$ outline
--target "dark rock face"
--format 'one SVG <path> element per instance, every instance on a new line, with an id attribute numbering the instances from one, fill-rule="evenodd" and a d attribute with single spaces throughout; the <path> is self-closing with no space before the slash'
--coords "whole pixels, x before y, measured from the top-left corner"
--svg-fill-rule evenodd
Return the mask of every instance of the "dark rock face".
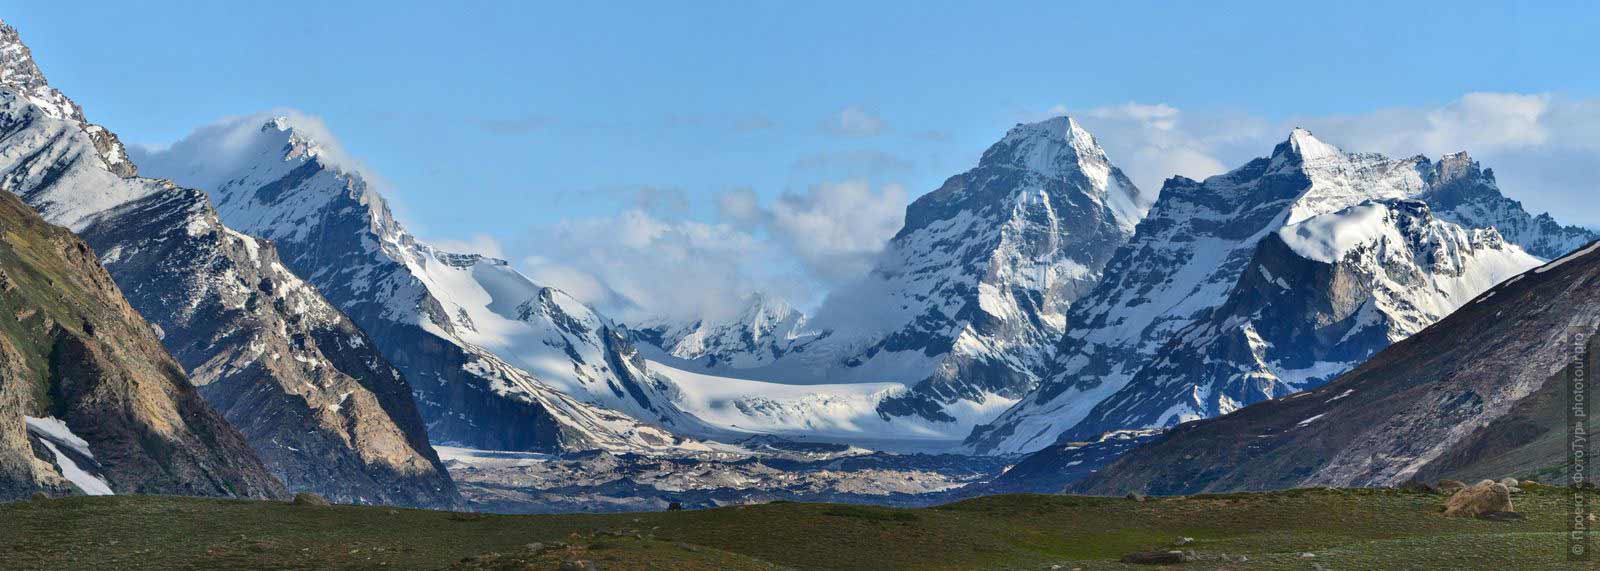
<path id="1" fill-rule="evenodd" d="M 81 492 L 98 483 L 118 493 L 165 494 L 263 498 L 283 497 L 285 493 L 237 431 L 207 406 L 184 376 L 182 368 L 164 351 L 149 325 L 128 305 L 89 247 L 66 230 L 49 224 L 9 193 L 0 193 L 0 225 L 7 229 L 0 246 L 0 268 L 6 283 L 0 302 L 8 317 L 0 333 L 0 413 L 7 427 L 0 431 L 0 499 L 21 499 L 40 489 L 52 495 Z M 40 421 L 71 431 L 33 429 Z M 83 449 L 72 453 L 60 452 L 74 442 Z"/>
<path id="2" fill-rule="evenodd" d="M 1442 475 L 1529 472 L 1564 462 L 1566 450 L 1546 435 L 1559 430 L 1565 421 L 1565 407 L 1550 405 L 1562 387 L 1578 343 L 1593 347 L 1600 322 L 1600 247 L 1592 246 L 1501 284 L 1425 330 L 1386 349 L 1361 366 L 1318 389 L 1250 406 L 1223 417 L 1180 425 L 1152 444 L 1133 451 L 1104 471 L 1077 484 L 1076 491 L 1112 494 L 1135 490 L 1166 494 L 1320 486 L 1385 486 Z"/>
<path id="3" fill-rule="evenodd" d="M 0 92 L 0 125 L 7 160 L 0 161 L 1 187 L 18 195 L 47 218 L 77 230 L 103 255 L 102 260 L 135 308 L 157 325 L 162 341 L 202 388 L 200 393 L 240 429 L 270 470 L 293 490 L 311 490 L 340 502 L 452 507 L 461 499 L 428 442 L 405 380 L 383 358 L 359 329 L 280 263 L 271 245 L 225 228 L 203 192 L 133 175 L 130 163 L 107 157 L 97 133 L 112 137 L 108 131 L 83 122 L 77 107 L 35 75 L 7 75 L 0 86 L 50 96 Z M 33 64 L 13 59 L 27 48 L 16 45 L 5 50 L 5 70 Z M 0 31 L 0 40 L 17 41 L 8 28 Z M 73 112 L 51 113 L 50 105 Z"/>
<path id="4" fill-rule="evenodd" d="M 201 191 L 175 189 L 118 206 L 82 231 L 83 238 L 107 253 L 101 258 L 133 303 L 153 319 L 171 352 L 190 372 L 202 395 L 242 431 L 272 471 L 292 490 L 310 490 L 339 502 L 454 508 L 461 500 L 429 442 L 406 381 L 374 348 L 369 338 L 300 279 L 282 267 L 271 244 L 224 229 Z"/>

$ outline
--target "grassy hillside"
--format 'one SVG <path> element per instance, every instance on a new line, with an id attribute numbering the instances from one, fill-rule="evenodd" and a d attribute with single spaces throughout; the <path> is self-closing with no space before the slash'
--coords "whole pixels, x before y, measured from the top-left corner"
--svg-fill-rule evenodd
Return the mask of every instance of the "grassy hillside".
<path id="1" fill-rule="evenodd" d="M 1571 569 L 1563 559 L 1562 490 L 1542 489 L 1520 494 L 1514 500 L 1527 519 L 1513 522 L 1449 519 L 1437 513 L 1444 496 L 1386 490 L 1315 490 L 1134 500 L 1115 498 L 1021 495 L 987 497 L 929 509 L 896 509 L 838 505 L 783 503 L 699 511 L 605 515 L 505 516 L 346 506 L 302 506 L 274 502 L 135 496 L 41 500 L 0 505 L 0 558 L 7 568 L 239 568 L 552 569 L 568 558 L 592 561 L 601 569 L 886 569 L 1122 569 L 1116 559 L 1133 551 L 1171 547 L 1182 536 L 1201 559 L 1180 568 L 1291 569 L 1430 568 Z"/>

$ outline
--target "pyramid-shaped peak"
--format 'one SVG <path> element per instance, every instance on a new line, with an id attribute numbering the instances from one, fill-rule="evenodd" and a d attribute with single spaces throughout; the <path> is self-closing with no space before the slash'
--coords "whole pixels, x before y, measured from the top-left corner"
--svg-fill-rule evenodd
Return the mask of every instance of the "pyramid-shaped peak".
<path id="1" fill-rule="evenodd" d="M 1018 124 L 1008 131 L 1006 136 L 987 150 L 980 161 L 982 166 L 1010 166 L 1038 172 L 1047 176 L 1064 176 L 1069 169 L 1094 171 L 1097 179 L 1103 179 L 1109 162 L 1104 151 L 1092 135 L 1075 120 L 1067 116 L 1060 116 L 1037 122 Z"/>
<path id="2" fill-rule="evenodd" d="M 1337 147 L 1321 140 L 1308 130 L 1297 126 L 1292 130 L 1286 143 L 1288 149 L 1295 153 L 1303 160 L 1311 160 L 1343 156 L 1343 152 Z"/>
<path id="3" fill-rule="evenodd" d="M 1071 117 L 1063 115 L 1032 123 L 1019 123 L 1007 132 L 1006 140 L 1032 139 L 1066 143 L 1079 150 L 1103 155 L 1103 151 L 1093 136 L 1077 121 Z"/>

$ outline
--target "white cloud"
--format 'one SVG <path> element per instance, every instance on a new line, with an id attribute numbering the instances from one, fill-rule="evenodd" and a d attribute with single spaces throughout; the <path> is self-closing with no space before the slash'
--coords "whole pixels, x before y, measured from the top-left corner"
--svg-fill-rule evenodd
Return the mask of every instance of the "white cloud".
<path id="1" fill-rule="evenodd" d="M 864 182 L 855 182 L 813 185 L 805 194 L 783 193 L 770 210 L 770 232 L 788 247 L 812 274 L 829 283 L 837 283 L 864 275 L 870 268 L 873 261 L 903 224 L 904 212 L 908 199 L 906 190 L 898 185 L 887 185 L 876 193 Z"/>
<path id="2" fill-rule="evenodd" d="M 661 316 L 674 318 L 723 317 L 738 309 L 732 302 L 755 292 L 774 294 L 801 305 L 819 299 L 829 286 L 864 275 L 889 238 L 900 228 L 908 193 L 893 184 L 876 190 L 862 181 L 816 185 L 803 192 L 785 192 L 767 204 L 751 189 L 737 189 L 717 194 L 714 221 L 688 220 L 683 213 L 651 211 L 635 206 L 614 216 L 567 221 L 534 230 L 522 246 L 529 253 L 521 264 L 534 281 L 560 288 L 626 322 Z"/>
<path id="3" fill-rule="evenodd" d="M 1393 108 L 1355 115 L 1304 118 L 1305 126 L 1325 137 L 1345 139 L 1368 150 L 1398 154 L 1417 153 L 1436 155 L 1463 150 L 1478 153 L 1539 146 L 1548 144 L 1552 129 L 1560 127 L 1548 124 L 1547 118 L 1553 102 L 1552 96 L 1497 93 L 1472 93 L 1438 108 Z"/>
<path id="4" fill-rule="evenodd" d="M 676 317 L 717 316 L 731 309 L 728 302 L 777 282 L 761 276 L 761 264 L 771 246 L 753 235 L 727 224 L 663 219 L 636 207 L 611 217 L 570 220 L 533 230 L 525 248 L 537 254 L 521 260 L 531 278 L 541 283 L 557 287 L 626 321 L 658 316 Z"/>
<path id="5" fill-rule="evenodd" d="M 1119 105 L 1098 107 L 1073 112 L 1058 106 L 1053 112 L 1074 115 L 1106 149 L 1108 156 L 1149 196 L 1155 196 L 1165 179 L 1178 175 L 1198 179 L 1224 172 L 1233 165 L 1227 157 L 1231 151 L 1270 139 L 1266 122 L 1249 118 L 1196 117 L 1164 103 L 1150 104 L 1131 102 Z"/>
<path id="6" fill-rule="evenodd" d="M 884 131 L 887 126 L 885 121 L 876 114 L 856 106 L 849 106 L 833 114 L 823 125 L 825 131 L 836 136 L 851 138 L 863 138 L 877 135 Z"/>
<path id="7" fill-rule="evenodd" d="M 747 229 L 757 227 L 764 223 L 767 218 L 767 214 L 761 207 L 758 196 L 752 189 L 742 188 L 721 193 L 717 197 L 717 212 L 720 217 L 739 227 Z"/>

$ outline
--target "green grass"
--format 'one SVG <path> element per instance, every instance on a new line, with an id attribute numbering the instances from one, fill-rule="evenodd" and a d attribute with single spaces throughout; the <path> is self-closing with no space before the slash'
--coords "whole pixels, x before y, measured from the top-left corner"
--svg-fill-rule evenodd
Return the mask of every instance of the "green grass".
<path id="1" fill-rule="evenodd" d="M 1190 537 L 1201 560 L 1179 566 L 1197 569 L 1313 569 L 1313 562 L 1329 569 L 1570 569 L 1563 559 L 1563 490 L 1545 489 L 1519 494 L 1514 500 L 1526 519 L 1512 523 L 1446 518 L 1437 512 L 1445 496 L 1382 490 L 1315 490 L 1152 499 L 1142 502 L 1110 498 L 1022 495 L 987 497 L 927 510 L 793 503 L 645 514 L 531 516 L 481 515 L 349 506 L 307 507 L 281 503 L 161 497 L 74 498 L 0 505 L 0 566 L 10 569 L 252 568 L 549 569 L 568 559 L 584 559 L 610 569 L 1050 569 L 1125 569 L 1116 559 L 1133 551 L 1170 548 L 1179 537 Z"/>

